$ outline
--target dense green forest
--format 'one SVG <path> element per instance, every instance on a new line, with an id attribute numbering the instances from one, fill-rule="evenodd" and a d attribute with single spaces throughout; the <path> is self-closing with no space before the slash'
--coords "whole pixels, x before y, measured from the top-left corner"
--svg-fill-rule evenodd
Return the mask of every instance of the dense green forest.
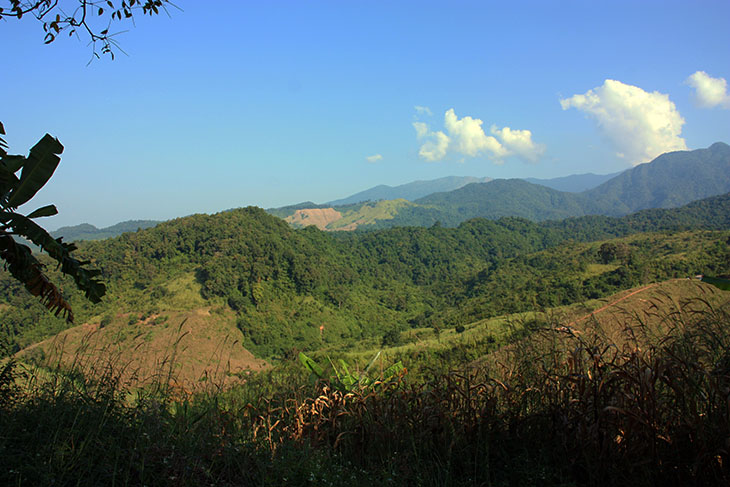
<path id="1" fill-rule="evenodd" d="M 399 333 L 414 328 L 447 329 L 492 316 L 568 304 L 602 296 L 645 282 L 704 273 L 715 275 L 729 272 L 728 237 L 730 194 L 696 202 L 682 208 L 647 210 L 625 217 L 584 217 L 541 223 L 510 217 L 497 220 L 473 219 L 453 228 L 439 226 L 398 228 L 352 233 L 326 233 L 311 227 L 298 231 L 258 208 L 251 207 L 209 215 L 192 215 L 108 240 L 82 243 L 77 253 L 102 269 L 109 294 L 101 304 L 92 306 L 65 286 L 80 321 L 98 320 L 121 313 L 148 313 L 182 306 L 173 283 L 189 278 L 194 284 L 196 298 L 188 300 L 188 306 L 215 305 L 232 309 L 244 338 L 244 346 L 262 358 L 284 357 L 294 350 L 349 348 L 399 340 Z M 2 275 L 2 330 L 0 338 L 5 355 L 64 329 L 67 325 L 44 311 L 7 274 Z M 604 244 L 611 239 L 610 246 L 622 249 L 609 258 Z"/>

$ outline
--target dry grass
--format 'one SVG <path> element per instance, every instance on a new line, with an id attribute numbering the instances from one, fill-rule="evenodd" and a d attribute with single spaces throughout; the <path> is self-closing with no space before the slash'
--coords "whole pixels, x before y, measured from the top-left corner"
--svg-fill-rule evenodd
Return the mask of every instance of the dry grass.
<path id="1" fill-rule="evenodd" d="M 74 366 L 20 380 L 13 376 L 13 366 L 0 368 L 0 482 L 12 484 L 54 483 L 58 485 L 118 484 L 123 485 L 388 485 L 691 485 L 730 485 L 730 307 L 727 294 L 700 286 L 698 296 L 652 289 L 653 295 L 638 293 L 571 327 L 546 315 L 522 325 L 530 334 L 481 361 L 449 372 L 434 372 L 416 383 L 406 374 L 373 388 L 342 393 L 325 382 L 307 386 L 299 369 L 280 368 L 254 376 L 232 388 L 221 386 L 184 396 L 168 385 L 175 357 L 170 357 L 155 388 L 146 388 L 131 401 L 121 362 L 98 362 L 96 369 L 76 360 Z M 673 291 L 697 284 L 677 283 Z"/>

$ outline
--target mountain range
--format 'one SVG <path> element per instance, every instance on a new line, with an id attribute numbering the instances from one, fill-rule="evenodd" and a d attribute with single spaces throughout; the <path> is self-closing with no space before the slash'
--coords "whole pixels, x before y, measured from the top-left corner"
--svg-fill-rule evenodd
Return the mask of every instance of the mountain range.
<path id="1" fill-rule="evenodd" d="M 285 220 L 294 227 L 316 226 L 325 230 L 360 230 L 399 226 L 428 226 L 438 223 L 452 227 L 471 218 L 480 217 L 492 219 L 508 216 L 517 216 L 536 221 L 553 220 L 586 215 L 622 216 L 646 208 L 673 208 L 699 199 L 730 192 L 730 145 L 719 142 L 705 149 L 666 153 L 649 162 L 619 173 L 600 175 L 589 173 L 549 179 L 498 179 L 452 176 L 426 181 L 418 181 L 396 186 L 379 185 L 344 198 L 321 204 L 307 202 L 266 210 L 271 214 Z M 161 222 L 150 220 L 129 220 L 103 229 L 87 224 L 59 228 L 52 235 L 68 240 L 99 240 L 154 226 Z"/>
<path id="2" fill-rule="evenodd" d="M 483 183 L 491 181 L 491 178 L 466 177 L 450 176 L 432 180 L 421 181 L 421 180 L 397 186 L 379 185 L 369 189 L 342 199 L 336 200 L 326 203 L 329 206 L 340 206 L 370 201 L 403 199 L 412 201 L 436 192 L 442 192 L 455 190 L 471 183 Z"/>
<path id="3" fill-rule="evenodd" d="M 295 226 L 305 226 L 311 222 L 323 229 L 334 230 L 370 229 L 397 226 L 428 226 L 437 223 L 453 226 L 471 218 L 480 217 L 494 219 L 506 216 L 517 216 L 536 221 L 551 220 L 584 215 L 600 215 L 619 216 L 647 208 L 673 208 L 699 199 L 730 192 L 730 145 L 718 142 L 706 149 L 666 153 L 649 162 L 617 174 L 595 187 L 579 192 L 558 191 L 547 184 L 575 187 L 577 181 L 587 184 L 599 181 L 595 175 L 583 175 L 544 181 L 540 185 L 519 179 L 497 180 L 469 183 L 455 190 L 433 193 L 409 202 L 405 199 L 396 205 L 383 200 L 352 205 L 337 206 L 301 204 L 270 211 L 275 215 L 283 218 Z M 327 211 L 330 218 L 319 224 L 315 215 Z"/>
<path id="4" fill-rule="evenodd" d="M 107 227 L 99 229 L 93 225 L 87 223 L 83 223 L 78 225 L 61 227 L 51 233 L 54 238 L 62 237 L 65 241 L 90 240 L 100 240 L 117 236 L 123 233 L 154 227 L 161 222 L 153 220 L 129 220 Z"/>

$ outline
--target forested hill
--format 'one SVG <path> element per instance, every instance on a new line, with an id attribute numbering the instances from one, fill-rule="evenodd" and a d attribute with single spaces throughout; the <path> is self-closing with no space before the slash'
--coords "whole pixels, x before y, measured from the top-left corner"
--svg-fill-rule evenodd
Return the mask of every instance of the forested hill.
<path id="1" fill-rule="evenodd" d="M 410 213 L 401 213 L 384 225 L 405 225 L 411 219 L 415 225 L 438 221 L 451 226 L 471 217 L 498 218 L 504 216 L 519 216 L 535 221 L 552 220 L 584 215 L 603 215 L 618 216 L 649 208 L 668 208 L 677 207 L 699 199 L 730 192 L 730 145 L 715 142 L 710 148 L 691 151 L 680 151 L 664 154 L 649 163 L 643 164 L 624 172 L 595 188 L 579 193 L 567 193 L 517 180 L 496 180 L 486 184 L 471 184 L 455 191 L 433 194 L 415 201 L 423 208 L 409 209 Z"/>
<path id="2" fill-rule="evenodd" d="M 433 218 L 447 225 L 455 225 L 465 219 L 477 217 L 493 219 L 509 216 L 520 217 L 535 221 L 563 219 L 568 217 L 584 215 L 585 200 L 580 194 L 562 192 L 543 186 L 530 183 L 520 179 L 509 179 L 507 180 L 495 180 L 485 184 L 470 184 L 460 189 L 450 192 L 438 193 L 416 200 L 417 204 L 425 208 L 431 213 Z M 394 224 L 406 223 L 395 218 Z"/>
<path id="3" fill-rule="evenodd" d="M 329 233 L 310 227 L 298 231 L 258 208 L 250 207 L 209 215 L 195 215 L 162 223 L 152 228 L 101 241 L 81 242 L 78 254 L 102 269 L 109 293 L 100 305 L 91 306 L 75 293 L 70 298 L 79 322 L 98 320 L 104 315 L 147 315 L 178 309 L 221 307 L 232 310 L 245 347 L 262 357 L 280 356 L 292 349 L 339 347 L 365 340 L 375 347 L 386 334 L 413 326 L 444 327 L 499 314 L 596 297 L 652 279 L 729 271 L 727 233 L 701 233 L 699 229 L 729 229 L 730 196 L 724 195 L 678 209 L 650 210 L 626 217 L 584 217 L 539 224 L 513 217 L 496 220 L 472 219 L 453 228 L 439 226 L 384 229 L 371 232 Z M 0 306 L 0 348 L 13 351 L 65 327 L 4 272 L 0 284 L 5 289 Z M 592 240 L 632 235 L 643 230 L 696 230 L 684 237 L 633 237 L 616 244 L 618 261 L 605 260 Z M 682 258 L 667 259 L 667 251 Z M 544 292 L 546 282 L 552 282 L 549 293 Z"/>
<path id="4" fill-rule="evenodd" d="M 373 229 L 400 226 L 430 226 L 437 222 L 447 226 L 455 226 L 468 219 L 477 217 L 495 219 L 507 216 L 516 216 L 536 221 L 553 220 L 586 215 L 600 215 L 619 216 L 643 209 L 676 207 L 703 198 L 730 192 L 730 146 L 719 142 L 706 149 L 673 152 L 661 155 L 653 161 L 623 172 L 595 188 L 579 193 L 558 191 L 547 186 L 517 179 L 491 181 L 484 183 L 472 183 L 455 190 L 429 194 L 406 205 L 400 205 L 394 210 L 373 215 L 370 204 L 340 206 L 329 209 L 334 216 L 322 227 L 329 230 L 346 229 Z M 306 214 L 308 208 L 328 209 L 323 205 L 308 207 L 304 204 L 271 212 L 283 218 L 288 218 L 296 211 Z M 288 219 L 292 224 L 303 225 L 306 219 Z M 338 219 L 349 222 L 345 226 Z"/>
<path id="5" fill-rule="evenodd" d="M 583 193 L 591 204 L 587 208 L 587 212 L 604 214 L 621 215 L 648 208 L 666 208 L 677 207 L 702 198 L 730 192 L 730 146 L 719 141 L 708 148 L 689 151 L 678 151 L 664 154 L 649 163 L 639 165 L 594 188 Z"/>

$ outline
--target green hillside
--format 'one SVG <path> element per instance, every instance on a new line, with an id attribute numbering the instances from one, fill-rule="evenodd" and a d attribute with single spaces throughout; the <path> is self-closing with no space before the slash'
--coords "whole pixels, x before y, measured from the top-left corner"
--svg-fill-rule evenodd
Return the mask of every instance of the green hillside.
<path id="1" fill-rule="evenodd" d="M 341 348 L 376 345 L 414 327 L 449 328 L 492 316 L 590 299 L 650 280 L 704 273 L 711 275 L 727 272 L 725 232 L 730 199 L 725 195 L 675 210 L 652 210 L 621 218 L 589 217 L 539 224 L 513 217 L 496 220 L 474 219 L 453 228 L 436 226 L 386 229 L 361 233 L 326 233 L 310 227 L 298 231 L 258 208 L 245 208 L 212 215 L 196 215 L 162 223 L 153 228 L 102 241 L 82 243 L 78 253 L 103 270 L 109 294 L 101 304 L 93 307 L 74 294 L 69 295 L 80 323 L 128 313 L 143 315 L 213 306 L 231 310 L 244 347 L 261 358 L 284 357 L 294 349 Z M 2 342 L 7 354 L 62 330 L 68 325 L 44 312 L 8 275 L 3 273 Z M 600 257 L 598 241 L 645 232 L 690 231 L 676 243 L 671 235 L 620 240 L 620 266 Z M 668 246 L 683 257 L 673 262 L 663 257 Z"/>
<path id="2" fill-rule="evenodd" d="M 727 478 L 726 453 L 729 320 L 728 293 L 689 276 L 730 274 L 730 197 L 725 194 L 676 209 L 648 210 L 624 217 L 583 217 L 539 223 L 520 218 L 470 219 L 453 228 L 441 226 L 382 229 L 368 232 L 324 232 L 312 227 L 297 230 L 257 207 L 186 217 L 107 240 L 80 243 L 79 253 L 101 269 L 109 291 L 100 305 L 89 305 L 49 266 L 53 279 L 63 283 L 80 325 L 73 327 L 54 317 L 5 273 L 1 274 L 0 341 L 4 356 L 19 351 L 0 362 L 0 482 L 33 484 L 220 485 L 459 485 L 722 485 Z"/>
<path id="3" fill-rule="evenodd" d="M 730 188 L 730 146 L 724 143 L 718 142 L 706 149 L 673 152 L 661 155 L 649 163 L 643 164 L 623 173 L 595 188 L 583 193 L 591 204 L 586 207 L 588 212 L 612 215 L 621 215 L 648 208 L 668 208 L 680 206 L 695 200 L 729 192 Z"/>

